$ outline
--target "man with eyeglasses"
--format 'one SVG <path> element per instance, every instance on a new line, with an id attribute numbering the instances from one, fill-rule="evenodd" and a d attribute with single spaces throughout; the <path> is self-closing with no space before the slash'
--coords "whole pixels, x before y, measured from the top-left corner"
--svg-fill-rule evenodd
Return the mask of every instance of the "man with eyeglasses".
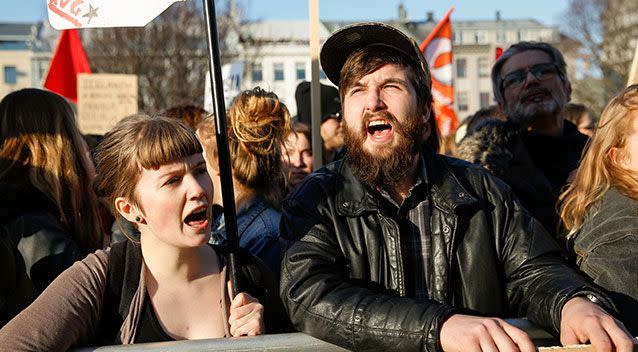
<path id="1" fill-rule="evenodd" d="M 506 50 L 493 66 L 491 77 L 495 99 L 507 122 L 491 122 L 484 125 L 462 141 L 458 149 L 463 159 L 481 164 L 505 181 L 512 189 L 523 205 L 552 233 L 556 232 L 559 219 L 555 210 L 559 195 L 571 172 L 577 168 L 587 137 L 579 132 L 576 126 L 564 119 L 565 109 L 571 97 L 571 85 L 567 77 L 565 60 L 559 50 L 546 43 L 536 42 L 519 42 Z"/>

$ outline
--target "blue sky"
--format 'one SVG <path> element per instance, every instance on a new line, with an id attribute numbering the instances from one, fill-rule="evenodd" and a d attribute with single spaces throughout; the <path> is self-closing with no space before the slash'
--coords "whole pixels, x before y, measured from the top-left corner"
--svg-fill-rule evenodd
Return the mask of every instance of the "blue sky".
<path id="1" fill-rule="evenodd" d="M 454 1 L 432 0 L 320 0 L 320 17 L 325 20 L 380 20 L 396 18 L 398 2 L 402 2 L 407 9 L 409 17 L 414 20 L 424 19 L 427 11 L 433 11 L 436 19 L 440 18 L 450 6 L 456 6 L 452 18 L 457 20 L 480 19 L 491 19 L 495 17 L 495 11 L 500 10 L 502 18 L 509 19 L 534 18 L 545 24 L 552 25 L 557 25 L 566 9 L 568 0 L 536 0 L 530 1 L 508 0 L 460 0 Z M 238 0 L 249 19 L 302 19 L 307 18 L 308 0 Z M 30 22 L 42 20 L 47 15 L 45 6 L 48 0 L 0 0 L 0 22 Z"/>

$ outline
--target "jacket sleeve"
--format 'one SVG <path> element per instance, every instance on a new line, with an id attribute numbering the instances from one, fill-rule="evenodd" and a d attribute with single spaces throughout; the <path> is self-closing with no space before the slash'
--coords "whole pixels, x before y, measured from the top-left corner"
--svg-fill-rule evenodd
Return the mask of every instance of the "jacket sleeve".
<path id="1" fill-rule="evenodd" d="M 70 236 L 60 225 L 53 215 L 46 212 L 32 214 L 18 218 L 8 229 L 10 236 L 18 238 L 17 247 L 24 261 L 27 274 L 33 283 L 36 294 L 40 294 L 54 279 L 75 262 L 83 259 L 86 254 L 82 255 L 77 244 L 72 240 Z"/>
<path id="2" fill-rule="evenodd" d="M 281 277 L 281 296 L 293 324 L 299 330 L 318 338 L 351 350 L 387 351 L 416 350 L 434 351 L 438 349 L 440 324 L 453 312 L 453 307 L 434 303 L 417 303 L 411 299 L 400 297 L 368 282 L 360 282 L 349 277 L 348 259 L 341 251 L 330 216 L 330 205 L 302 204 L 319 198 L 303 193 L 285 202 L 281 225 L 282 236 L 291 239 L 299 238 L 289 248 L 283 259 Z"/>
<path id="3" fill-rule="evenodd" d="M 525 316 L 535 323 L 555 333 L 560 332 L 560 321 L 562 308 L 567 301 L 575 296 L 594 293 L 608 309 L 613 311 L 613 304 L 606 294 L 592 285 L 576 270 L 569 265 L 566 254 L 540 223 L 525 210 L 507 187 L 498 180 L 492 180 L 498 184 L 491 184 L 490 200 L 497 208 L 493 213 L 496 236 L 506 279 L 506 291 L 510 305 L 518 316 Z"/>
<path id="4" fill-rule="evenodd" d="M 617 306 L 620 319 L 635 337 L 638 333 L 638 285 L 636 285 L 636 278 L 638 271 L 638 262 L 634 254 L 638 249 L 638 237 L 636 229 L 626 229 L 627 223 L 631 222 L 636 223 L 636 218 L 625 217 L 621 220 L 625 224 L 617 224 L 618 228 L 625 227 L 625 231 L 617 232 L 610 231 L 606 233 L 599 233 L 599 226 L 594 227 L 594 232 L 588 233 L 588 237 L 597 237 L 593 244 L 589 241 L 581 244 L 581 234 L 575 238 L 574 245 L 579 255 L 577 262 L 581 270 L 585 273 L 596 283 L 608 291 L 610 297 Z"/>
<path id="5" fill-rule="evenodd" d="M 59 351 L 66 350 L 78 343 L 88 343 L 97 329 L 100 315 L 108 265 L 108 251 L 98 251 L 81 261 L 77 262 L 58 277 L 29 307 L 24 310 L 0 330 L 0 351 Z"/>

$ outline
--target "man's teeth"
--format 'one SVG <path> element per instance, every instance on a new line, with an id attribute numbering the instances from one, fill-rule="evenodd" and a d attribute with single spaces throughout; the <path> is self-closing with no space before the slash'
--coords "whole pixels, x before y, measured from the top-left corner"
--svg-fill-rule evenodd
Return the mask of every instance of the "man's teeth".
<path id="1" fill-rule="evenodd" d="M 369 124 L 370 127 L 386 125 L 388 124 L 387 122 L 380 120 L 374 120 L 376 121 L 371 121 Z"/>

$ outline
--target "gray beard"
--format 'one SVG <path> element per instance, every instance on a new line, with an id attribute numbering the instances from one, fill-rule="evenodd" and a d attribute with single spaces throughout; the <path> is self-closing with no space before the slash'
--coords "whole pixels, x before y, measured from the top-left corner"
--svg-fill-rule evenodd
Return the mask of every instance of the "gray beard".
<path id="1" fill-rule="evenodd" d="M 512 111 L 507 112 L 508 118 L 523 128 L 527 128 L 540 119 L 555 119 L 557 115 L 561 113 L 561 108 L 554 99 L 550 99 L 541 103 L 524 104 L 517 102 Z"/>
<path id="2" fill-rule="evenodd" d="M 394 187 L 407 176 L 413 166 L 414 158 L 420 151 L 422 135 L 425 127 L 421 120 L 415 117 L 400 125 L 391 114 L 384 115 L 393 122 L 393 127 L 400 138 L 399 143 L 395 146 L 385 147 L 373 154 L 364 149 L 363 145 L 367 137 L 367 131 L 359 132 L 351 129 L 344 125 L 343 129 L 345 145 L 347 149 L 349 163 L 355 176 L 368 185 L 386 189 Z"/>

